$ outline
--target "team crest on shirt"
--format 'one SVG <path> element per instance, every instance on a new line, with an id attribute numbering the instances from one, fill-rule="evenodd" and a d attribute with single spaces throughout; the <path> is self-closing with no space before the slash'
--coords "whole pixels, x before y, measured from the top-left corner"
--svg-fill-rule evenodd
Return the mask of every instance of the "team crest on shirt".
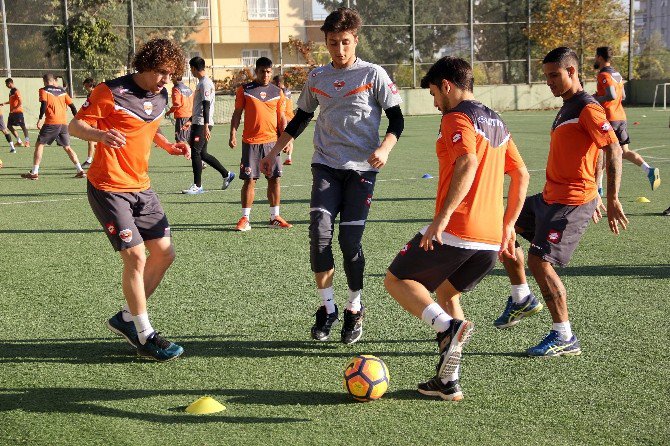
<path id="1" fill-rule="evenodd" d="M 400 250 L 399 254 L 404 256 L 408 251 L 411 247 L 411 245 L 412 244 L 408 243 Z"/>
<path id="2" fill-rule="evenodd" d="M 82 104 L 82 108 L 87 108 L 90 104 L 88 100 L 87 100 Z"/>
<path id="3" fill-rule="evenodd" d="M 333 84 L 334 87 L 336 91 L 340 91 L 346 84 L 344 80 L 336 80 Z"/>
<path id="4" fill-rule="evenodd" d="M 607 133 L 611 128 L 611 127 L 610 123 L 606 121 L 602 125 L 601 123 L 600 129 L 602 133 Z"/>
<path id="5" fill-rule="evenodd" d="M 267 97 L 267 93 L 265 91 L 261 91 L 263 92 L 260 92 L 260 96 L 262 100 L 263 98 L 263 100 Z"/>
<path id="6" fill-rule="evenodd" d="M 132 230 L 128 229 L 124 229 L 119 232 L 119 236 L 123 242 L 128 243 L 132 242 Z"/>
<path id="7" fill-rule="evenodd" d="M 550 243 L 556 244 L 560 242 L 562 237 L 562 231 L 558 231 L 558 230 L 554 229 L 550 230 L 547 236 L 547 241 L 552 242 Z"/>
<path id="8" fill-rule="evenodd" d="M 251 167 L 245 167 L 244 171 L 246 175 L 251 175 L 252 171 Z"/>
<path id="9" fill-rule="evenodd" d="M 452 139 L 452 143 L 454 143 L 454 144 L 458 142 L 462 139 L 462 133 L 459 131 L 453 133 L 451 139 Z"/>
<path id="10" fill-rule="evenodd" d="M 607 78 L 603 79 L 602 83 L 603 81 L 603 84 L 605 84 L 607 83 L 607 79 L 605 79 Z"/>
<path id="11" fill-rule="evenodd" d="M 392 94 L 398 94 L 398 90 L 397 86 L 393 83 L 389 83 L 388 86 Z"/>
<path id="12" fill-rule="evenodd" d="M 194 138 L 194 142 L 198 142 L 200 141 L 200 137 L 199 136 L 195 136 Z"/>
<path id="13" fill-rule="evenodd" d="M 110 233 L 108 234 L 115 235 L 116 233 L 116 228 L 113 222 L 109 222 L 105 225 L 105 229 Z"/>
<path id="14" fill-rule="evenodd" d="M 149 117 L 152 113 L 153 109 L 153 105 L 150 101 L 146 101 L 143 103 L 143 107 L 145 114 L 147 114 Z"/>
<path id="15" fill-rule="evenodd" d="M 212 90 L 208 90 L 210 89 L 206 90 L 205 89 L 204 94 L 205 98 L 209 98 L 211 96 Z"/>

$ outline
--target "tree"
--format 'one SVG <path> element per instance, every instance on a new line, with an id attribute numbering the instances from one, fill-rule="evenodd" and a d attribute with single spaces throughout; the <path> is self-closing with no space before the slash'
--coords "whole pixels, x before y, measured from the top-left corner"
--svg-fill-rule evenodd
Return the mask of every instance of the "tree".
<path id="1" fill-rule="evenodd" d="M 640 53 L 634 60 L 634 72 L 636 78 L 645 79 L 664 79 L 670 76 L 670 51 L 665 45 L 662 34 L 658 31 L 655 31 L 644 44 Z"/>

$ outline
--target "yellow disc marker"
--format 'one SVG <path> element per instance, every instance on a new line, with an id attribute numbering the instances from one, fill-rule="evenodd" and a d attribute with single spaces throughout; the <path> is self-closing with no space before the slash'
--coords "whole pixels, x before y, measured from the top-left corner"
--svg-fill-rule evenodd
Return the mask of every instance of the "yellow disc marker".
<path id="1" fill-rule="evenodd" d="M 645 197 L 638 197 L 636 200 L 636 202 L 641 203 L 648 203 L 651 201 Z"/>
<path id="2" fill-rule="evenodd" d="M 188 406 L 185 410 L 187 413 L 194 414 L 209 414 L 218 412 L 222 411 L 226 409 L 226 407 L 217 401 L 213 397 L 205 396 L 198 399 Z"/>

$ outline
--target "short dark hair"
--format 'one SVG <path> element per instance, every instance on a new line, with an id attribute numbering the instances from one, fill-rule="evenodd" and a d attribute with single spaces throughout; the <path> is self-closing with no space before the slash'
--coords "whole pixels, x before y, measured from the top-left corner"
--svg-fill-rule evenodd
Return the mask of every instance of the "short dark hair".
<path id="1" fill-rule="evenodd" d="M 5 84 L 13 83 L 14 82 L 12 78 L 8 78 L 5 80 Z"/>
<path id="2" fill-rule="evenodd" d="M 84 79 L 82 83 L 84 85 L 95 85 L 95 80 L 93 78 L 89 77 L 88 77 Z"/>
<path id="3" fill-rule="evenodd" d="M 613 52 L 611 47 L 603 46 L 602 47 L 598 47 L 596 50 L 596 56 L 600 56 L 601 57 L 607 62 L 611 60 Z"/>
<path id="4" fill-rule="evenodd" d="M 463 59 L 449 56 L 444 56 L 432 65 L 421 81 L 421 88 L 429 88 L 430 84 L 440 86 L 443 79 L 445 79 L 453 84 L 460 89 L 472 92 L 474 84 L 474 78 L 472 69 L 469 63 Z"/>
<path id="5" fill-rule="evenodd" d="M 566 47 L 559 47 L 550 51 L 544 58 L 542 64 L 551 63 L 558 63 L 562 68 L 566 68 L 571 65 L 578 67 L 579 65 L 579 60 L 575 51 L 570 48 Z"/>
<path id="6" fill-rule="evenodd" d="M 184 69 L 185 59 L 183 52 L 179 46 L 173 40 L 162 38 L 154 38 L 143 45 L 135 55 L 132 64 L 136 71 L 140 73 L 165 68 L 170 69 L 173 75 L 181 75 Z"/>
<path id="7" fill-rule="evenodd" d="M 198 71 L 202 71 L 205 70 L 205 61 L 202 57 L 198 56 L 194 56 L 196 57 L 191 58 L 188 65 Z"/>
<path id="8" fill-rule="evenodd" d="M 346 7 L 341 7 L 330 13 L 326 18 L 320 30 L 327 36 L 328 33 L 336 33 L 348 31 L 357 36 L 357 34 L 362 25 L 362 19 L 357 11 Z"/>
<path id="9" fill-rule="evenodd" d="M 270 59 L 266 57 L 261 57 L 256 60 L 255 67 L 255 69 L 272 67 L 273 63 L 272 63 L 271 59 Z"/>
<path id="10" fill-rule="evenodd" d="M 54 74 L 52 73 L 47 73 L 42 76 L 43 81 L 46 82 L 57 80 Z"/>
<path id="11" fill-rule="evenodd" d="M 174 82 L 181 82 L 183 78 L 182 76 L 173 76 L 172 78 Z"/>

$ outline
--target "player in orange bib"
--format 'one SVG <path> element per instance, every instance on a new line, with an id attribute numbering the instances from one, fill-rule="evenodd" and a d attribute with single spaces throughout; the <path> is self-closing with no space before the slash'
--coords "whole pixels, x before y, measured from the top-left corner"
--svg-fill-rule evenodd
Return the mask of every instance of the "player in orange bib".
<path id="1" fill-rule="evenodd" d="M 597 77 L 597 90 L 594 97 L 604 108 L 608 119 L 617 137 L 623 152 L 623 158 L 638 166 L 642 169 L 650 183 L 652 191 L 657 189 L 661 185 L 660 173 L 659 169 L 649 165 L 638 153 L 629 149 L 630 140 L 627 130 L 626 114 L 623 107 L 622 102 L 626 98 L 625 94 L 623 77 L 611 65 L 612 49 L 608 47 L 597 47 L 594 68 L 599 70 Z M 602 182 L 603 176 L 601 170 L 598 180 L 599 191 L 602 196 Z M 602 165 L 602 152 L 598 162 Z"/>
<path id="2" fill-rule="evenodd" d="M 55 75 L 48 73 L 43 76 L 44 88 L 39 89 L 40 111 L 39 118 L 36 126 L 40 130 L 35 147 L 33 169 L 29 172 L 21 175 L 23 179 L 37 180 L 39 176 L 39 170 L 45 144 L 50 145 L 55 141 L 58 145 L 62 146 L 77 170 L 74 178 L 86 178 L 86 175 L 80 163 L 76 154 L 70 145 L 66 114 L 68 106 L 74 116 L 77 112 L 72 100 L 63 87 L 57 87 Z"/>
<path id="3" fill-rule="evenodd" d="M 12 135 L 17 139 L 17 143 L 26 147 L 30 146 L 28 129 L 26 128 L 22 105 L 23 105 L 22 97 L 20 91 L 15 86 L 12 78 L 7 78 L 5 81 L 6 87 L 10 90 L 9 95 L 9 100 L 1 105 L 9 105 L 10 109 L 7 122 L 7 126 Z M 18 126 L 22 129 L 24 136 L 24 141 L 22 141 L 14 127 Z"/>
<path id="4" fill-rule="evenodd" d="M 436 146 L 440 174 L 433 221 L 404 246 L 389 267 L 384 282 L 387 290 L 402 307 L 435 330 L 440 354 L 436 376 L 417 387 L 420 393 L 455 401 L 463 399 L 459 378 L 461 351 L 473 329 L 473 324 L 465 319 L 460 303 L 460 294 L 471 290 L 492 270 L 498 257 L 513 256 L 515 239 L 514 224 L 521 210 L 529 180 L 529 174 L 505 124 L 497 113 L 475 100 L 473 93 L 474 78 L 470 65 L 461 58 L 444 57 L 433 65 L 422 80 L 421 88 L 429 88 L 435 105 L 443 114 Z M 503 204 L 504 175 L 510 176 L 507 208 Z M 430 295 L 434 292 L 437 298 L 435 303 Z"/>

